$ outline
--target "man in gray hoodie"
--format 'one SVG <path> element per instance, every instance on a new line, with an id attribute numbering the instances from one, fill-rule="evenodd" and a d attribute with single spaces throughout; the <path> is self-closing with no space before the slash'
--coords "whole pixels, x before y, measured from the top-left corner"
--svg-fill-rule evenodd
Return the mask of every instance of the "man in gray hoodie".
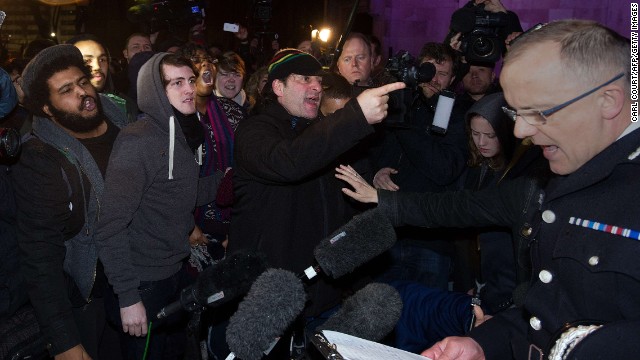
<path id="1" fill-rule="evenodd" d="M 145 349 L 145 336 L 148 330 L 148 322 L 153 321 L 153 330 L 147 359 L 161 358 L 167 333 L 162 322 L 153 319 L 160 309 L 178 298 L 181 289 L 187 285 L 183 264 L 190 252 L 188 238 L 194 227 L 193 210 L 196 205 L 202 205 L 212 201 L 223 173 L 219 172 L 209 177 L 199 179 L 199 161 L 204 134 L 195 109 L 195 84 L 197 77 L 189 60 L 172 54 L 162 53 L 155 55 L 141 68 L 138 81 L 138 105 L 144 115 L 120 133 L 115 142 L 105 181 L 105 194 L 97 235 L 98 250 L 119 305 L 119 319 L 116 311 L 110 311 L 112 320 L 120 321 L 124 332 L 124 345 L 129 359 L 141 359 Z"/>

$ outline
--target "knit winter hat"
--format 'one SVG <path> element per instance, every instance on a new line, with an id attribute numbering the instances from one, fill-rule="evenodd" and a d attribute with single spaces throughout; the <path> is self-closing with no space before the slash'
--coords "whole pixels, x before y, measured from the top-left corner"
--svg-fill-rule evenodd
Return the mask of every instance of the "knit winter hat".
<path id="1" fill-rule="evenodd" d="M 47 82 L 48 79 L 43 78 L 42 74 L 50 62 L 58 58 L 64 57 L 69 58 L 78 57 L 83 64 L 84 62 L 83 57 L 79 49 L 73 45 L 69 44 L 62 44 L 46 48 L 39 52 L 26 66 L 22 74 L 22 88 L 26 97 L 30 97 L 33 87 L 36 82 Z"/>
<path id="2" fill-rule="evenodd" d="M 271 84 L 273 80 L 284 78 L 293 73 L 296 74 L 308 76 L 321 74 L 322 67 L 318 60 L 310 54 L 293 48 L 287 48 L 277 52 L 268 64 L 268 74 L 267 84 Z"/>

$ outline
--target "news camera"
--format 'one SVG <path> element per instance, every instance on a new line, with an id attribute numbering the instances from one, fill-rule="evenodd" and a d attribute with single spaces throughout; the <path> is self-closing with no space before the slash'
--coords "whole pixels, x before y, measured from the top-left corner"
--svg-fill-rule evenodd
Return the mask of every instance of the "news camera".
<path id="1" fill-rule="evenodd" d="M 399 51 L 396 55 L 389 58 L 386 66 L 386 70 L 399 81 L 404 82 L 409 87 L 415 88 L 418 84 L 430 81 L 435 74 L 435 67 L 430 63 L 421 64 L 416 66 L 415 64 L 415 60 L 411 54 L 407 51 Z"/>
<path id="2" fill-rule="evenodd" d="M 449 37 L 459 32 L 462 34 L 460 39 L 461 43 L 460 50 L 463 54 L 467 62 L 475 62 L 494 63 L 498 61 L 502 55 L 505 49 L 504 43 L 506 38 L 502 33 L 502 29 L 508 26 L 508 19 L 506 14 L 501 12 L 497 13 L 486 11 L 483 4 L 475 6 L 462 8 L 457 10 L 452 14 L 451 23 L 451 32 Z"/>
<path id="3" fill-rule="evenodd" d="M 127 18 L 134 23 L 139 23 L 148 26 L 150 33 L 166 28 L 183 27 L 189 28 L 196 25 L 201 22 L 205 16 L 206 0 L 166 0 L 164 1 L 148 1 L 145 3 L 133 6 L 127 11 Z"/>
<path id="4" fill-rule="evenodd" d="M 409 123 L 408 118 L 412 105 L 419 93 L 418 84 L 431 81 L 436 72 L 435 67 L 432 63 L 427 62 L 417 65 L 413 56 L 407 51 L 401 50 L 393 56 L 388 59 L 385 70 L 398 80 L 406 84 L 405 88 L 389 93 L 388 114 L 384 122 L 385 125 L 396 127 L 407 127 Z"/>

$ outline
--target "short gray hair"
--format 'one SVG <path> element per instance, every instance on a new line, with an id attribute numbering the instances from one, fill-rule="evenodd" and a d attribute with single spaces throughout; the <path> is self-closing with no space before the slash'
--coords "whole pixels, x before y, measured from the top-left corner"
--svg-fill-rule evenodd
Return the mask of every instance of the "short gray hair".
<path id="1" fill-rule="evenodd" d="M 567 72 L 575 74 L 578 79 L 595 83 L 605 81 L 621 72 L 625 72 L 625 93 L 630 94 L 630 41 L 612 30 L 594 21 L 582 20 L 561 20 L 551 22 L 537 30 L 525 34 L 514 41 L 504 60 L 505 66 L 523 55 L 532 45 L 544 42 L 555 42 L 560 44 L 560 53 L 562 65 Z"/>

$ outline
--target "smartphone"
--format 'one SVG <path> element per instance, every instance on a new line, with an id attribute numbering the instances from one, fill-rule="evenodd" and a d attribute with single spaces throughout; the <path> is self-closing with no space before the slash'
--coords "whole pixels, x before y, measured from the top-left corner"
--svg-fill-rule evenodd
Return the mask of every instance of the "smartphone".
<path id="1" fill-rule="evenodd" d="M 223 27 L 223 31 L 231 32 L 233 33 L 237 33 L 239 30 L 239 25 L 237 24 L 228 23 L 224 23 Z"/>

